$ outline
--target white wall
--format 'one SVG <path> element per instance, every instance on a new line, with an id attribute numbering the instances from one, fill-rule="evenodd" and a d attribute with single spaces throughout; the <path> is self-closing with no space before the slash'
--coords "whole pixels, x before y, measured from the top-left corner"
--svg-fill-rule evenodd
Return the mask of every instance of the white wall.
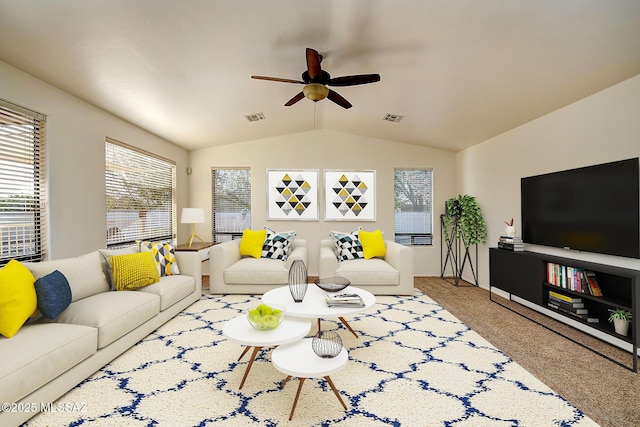
<path id="1" fill-rule="evenodd" d="M 514 217 L 517 234 L 521 236 L 520 211 L 520 178 L 545 173 L 640 156 L 640 75 L 628 80 L 459 153 L 457 163 L 460 193 L 468 193 L 476 196 L 487 222 L 489 235 L 489 244 L 479 250 L 479 280 L 482 287 L 489 288 L 488 248 L 497 246 L 498 239 L 504 230 L 504 221 Z M 609 264 L 640 270 L 640 260 L 541 247 L 532 245 L 525 245 L 525 249 Z M 469 278 L 470 274 L 467 270 L 464 277 Z"/>
<path id="2" fill-rule="evenodd" d="M 415 248 L 415 275 L 440 275 L 440 260 L 439 215 L 444 208 L 445 200 L 455 195 L 456 183 L 455 165 L 456 155 L 450 152 L 324 130 L 296 134 L 192 151 L 190 155 L 190 162 L 193 172 L 189 178 L 190 204 L 195 207 L 204 207 L 211 219 L 211 169 L 215 167 L 250 167 L 252 178 L 252 228 L 257 229 L 267 225 L 278 231 L 296 229 L 299 237 L 307 240 L 309 257 L 308 271 L 310 275 L 318 275 L 318 259 L 319 241 L 328 237 L 328 230 L 349 231 L 360 225 L 366 230 L 380 229 L 392 239 L 394 228 L 393 174 L 395 167 L 433 167 L 435 217 L 434 222 L 434 243 L 432 247 Z M 319 171 L 320 187 L 319 200 L 323 195 L 322 173 L 324 169 L 376 170 L 376 222 L 340 222 L 323 220 L 323 203 L 320 204 L 320 221 L 267 221 L 266 169 L 315 169 Z M 196 233 L 206 239 L 211 233 L 211 221 L 196 228 Z"/>
<path id="3" fill-rule="evenodd" d="M 0 61 L 0 98 L 29 109 L 47 115 L 47 142 L 48 168 L 50 243 L 49 258 L 60 258 L 79 255 L 106 246 L 106 222 L 104 173 L 105 167 L 104 142 L 107 136 L 175 161 L 177 165 L 177 199 L 178 209 L 186 205 L 188 195 L 187 190 L 186 169 L 188 152 L 133 125 Z M 179 228 L 179 239 L 185 240 L 189 230 L 184 226 Z"/>

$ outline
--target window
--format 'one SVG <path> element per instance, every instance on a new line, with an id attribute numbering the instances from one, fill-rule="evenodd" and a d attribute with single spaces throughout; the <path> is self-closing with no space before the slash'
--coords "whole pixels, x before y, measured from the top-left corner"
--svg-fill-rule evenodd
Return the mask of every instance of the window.
<path id="1" fill-rule="evenodd" d="M 176 166 L 174 162 L 140 150 L 117 141 L 107 138 L 105 145 L 105 153 L 106 165 L 105 169 L 107 226 L 106 234 L 107 246 L 113 248 L 131 245 L 137 240 L 174 241 L 177 232 L 175 195 L 176 179 Z"/>
<path id="2" fill-rule="evenodd" d="M 11 259 L 26 261 L 41 261 L 46 259 L 47 241 L 47 212 L 45 138 L 45 116 L 0 100 L 0 266 L 5 264 Z"/>
<path id="3" fill-rule="evenodd" d="M 212 199 L 213 225 L 213 242 L 218 243 L 242 237 L 243 229 L 251 227 L 251 171 L 247 168 L 230 168 L 228 169 L 212 169 L 212 181 L 213 195 Z"/>
<path id="4" fill-rule="evenodd" d="M 395 224 L 395 241 L 405 245 L 432 245 L 432 227 L 433 223 L 432 204 L 433 197 L 432 174 L 432 169 L 395 169 L 394 174 Z"/>

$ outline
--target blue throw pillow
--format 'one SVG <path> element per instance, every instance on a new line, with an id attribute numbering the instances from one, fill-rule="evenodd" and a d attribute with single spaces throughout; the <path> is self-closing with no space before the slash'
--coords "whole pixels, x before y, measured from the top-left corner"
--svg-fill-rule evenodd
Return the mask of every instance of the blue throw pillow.
<path id="1" fill-rule="evenodd" d="M 44 317 L 50 319 L 55 319 L 69 306 L 72 300 L 72 295 L 70 286 L 65 276 L 60 271 L 56 270 L 51 273 L 36 280 L 34 284 L 37 298 L 37 308 Z"/>

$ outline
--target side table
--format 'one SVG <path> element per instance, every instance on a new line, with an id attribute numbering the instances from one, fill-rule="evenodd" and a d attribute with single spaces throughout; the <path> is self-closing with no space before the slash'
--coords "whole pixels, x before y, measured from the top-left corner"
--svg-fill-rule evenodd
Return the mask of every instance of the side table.
<path id="1" fill-rule="evenodd" d="M 277 370 L 287 375 L 280 385 L 282 389 L 291 377 L 296 377 L 300 380 L 297 391 L 290 414 L 289 420 L 292 419 L 304 381 L 308 378 L 324 378 L 331 388 L 345 410 L 347 410 L 347 406 L 340 395 L 329 375 L 343 368 L 346 364 L 348 360 L 348 351 L 343 347 L 340 353 L 335 358 L 322 358 L 316 355 L 312 348 L 312 338 L 307 338 L 284 345 L 280 346 L 272 352 L 272 363 Z"/>
<path id="2" fill-rule="evenodd" d="M 310 332 L 311 324 L 310 320 L 290 318 L 285 317 L 282 322 L 276 329 L 270 330 L 257 330 L 251 326 L 245 314 L 241 314 L 225 323 L 222 331 L 224 336 L 242 345 L 247 346 L 238 359 L 241 360 L 248 350 L 253 346 L 253 351 L 239 387 L 242 388 L 258 352 L 263 347 L 271 347 L 289 343 L 304 337 Z"/>
<path id="3" fill-rule="evenodd" d="M 178 245 L 175 249 L 177 251 L 185 251 L 198 252 L 202 263 L 209 261 L 209 256 L 210 248 L 217 243 L 209 242 L 193 242 L 191 246 L 187 244 Z M 209 269 L 203 269 L 202 274 L 209 277 L 210 273 Z"/>

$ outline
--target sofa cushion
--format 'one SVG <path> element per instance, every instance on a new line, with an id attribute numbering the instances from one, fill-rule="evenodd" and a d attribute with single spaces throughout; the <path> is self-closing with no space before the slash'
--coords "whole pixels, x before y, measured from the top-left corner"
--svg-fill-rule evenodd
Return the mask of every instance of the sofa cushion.
<path id="1" fill-rule="evenodd" d="M 44 324 L 37 323 L 25 325 L 12 339 L 0 338 L 0 385 L 0 402 L 15 402 L 58 376 L 96 352 L 97 348 L 97 329 L 85 326 L 53 323 Z"/>
<path id="2" fill-rule="evenodd" d="M 39 311 L 45 318 L 54 319 L 65 309 L 69 306 L 72 301 L 71 289 L 65 276 L 60 271 L 56 270 L 36 280 L 35 287 L 37 298 L 37 306 Z"/>
<path id="3" fill-rule="evenodd" d="M 134 245 L 123 248 L 113 249 L 98 249 L 101 256 L 101 262 L 103 270 L 109 284 L 111 290 L 115 290 L 115 288 L 110 260 L 111 256 L 120 255 L 139 253 L 140 251 L 138 245 Z"/>
<path id="4" fill-rule="evenodd" d="M 113 279 L 116 290 L 120 291 L 124 290 L 140 288 L 159 281 L 159 275 L 152 252 L 140 252 L 140 253 L 121 255 L 115 255 L 110 257 Z"/>
<path id="5" fill-rule="evenodd" d="M 400 283 L 400 272 L 382 259 L 373 258 L 368 260 L 360 259 L 340 262 L 336 271 L 336 275 L 350 280 L 352 285 L 396 285 Z"/>
<path id="6" fill-rule="evenodd" d="M 175 255 L 175 249 L 173 244 L 169 242 L 160 242 L 140 241 L 140 250 L 152 253 L 160 277 L 180 274 L 178 264 Z"/>
<path id="7" fill-rule="evenodd" d="M 140 292 L 147 292 L 156 295 L 160 298 L 160 310 L 163 311 L 194 292 L 196 284 L 194 277 L 183 275 L 173 275 L 162 277 L 159 282 L 139 289 Z"/>
<path id="8" fill-rule="evenodd" d="M 104 292 L 109 291 L 109 285 L 102 269 L 101 256 L 98 250 L 75 258 L 69 258 L 40 262 L 32 262 L 24 263 L 34 276 L 37 279 L 57 270 L 64 274 L 70 286 L 72 294 L 72 301 L 77 301 L 92 295 Z"/>
<path id="9" fill-rule="evenodd" d="M 156 295 L 149 293 L 133 291 L 112 291 L 99 294 L 74 302 L 57 318 L 55 322 L 71 324 L 90 326 L 98 329 L 98 349 L 102 348 L 139 326 L 159 313 L 160 309 L 160 298 Z"/>
<path id="10" fill-rule="evenodd" d="M 255 230 L 245 229 L 241 238 L 239 246 L 239 252 L 242 257 L 247 257 L 260 258 L 262 254 L 262 248 L 265 241 L 267 233 L 266 230 Z"/>
<path id="11" fill-rule="evenodd" d="M 359 231 L 358 236 L 363 248 L 364 259 L 370 259 L 376 257 L 384 258 L 386 253 L 386 249 L 383 235 L 381 231 L 378 229 L 372 232 L 368 232 L 363 230 Z"/>
<path id="12" fill-rule="evenodd" d="M 35 279 L 30 271 L 22 264 L 19 261 L 11 259 L 0 271 L 0 334 L 9 338 L 14 336 L 30 316 L 36 311 L 37 299 L 34 284 Z"/>
<path id="13" fill-rule="evenodd" d="M 284 261 L 262 258 L 258 259 L 254 258 L 243 258 L 225 269 L 223 273 L 224 282 L 228 284 L 280 284 L 284 285 L 288 283 L 288 270 Z"/>
<path id="14" fill-rule="evenodd" d="M 351 260 L 364 258 L 363 248 L 358 236 L 361 226 L 349 233 L 345 233 L 333 231 L 329 232 L 329 234 L 334 241 L 336 257 L 337 257 L 339 261 Z"/>
<path id="15" fill-rule="evenodd" d="M 265 227 L 266 233 L 266 238 L 263 244 L 261 257 L 271 259 L 286 261 L 291 249 L 293 241 L 296 235 L 296 231 L 277 232 L 268 227 Z"/>

